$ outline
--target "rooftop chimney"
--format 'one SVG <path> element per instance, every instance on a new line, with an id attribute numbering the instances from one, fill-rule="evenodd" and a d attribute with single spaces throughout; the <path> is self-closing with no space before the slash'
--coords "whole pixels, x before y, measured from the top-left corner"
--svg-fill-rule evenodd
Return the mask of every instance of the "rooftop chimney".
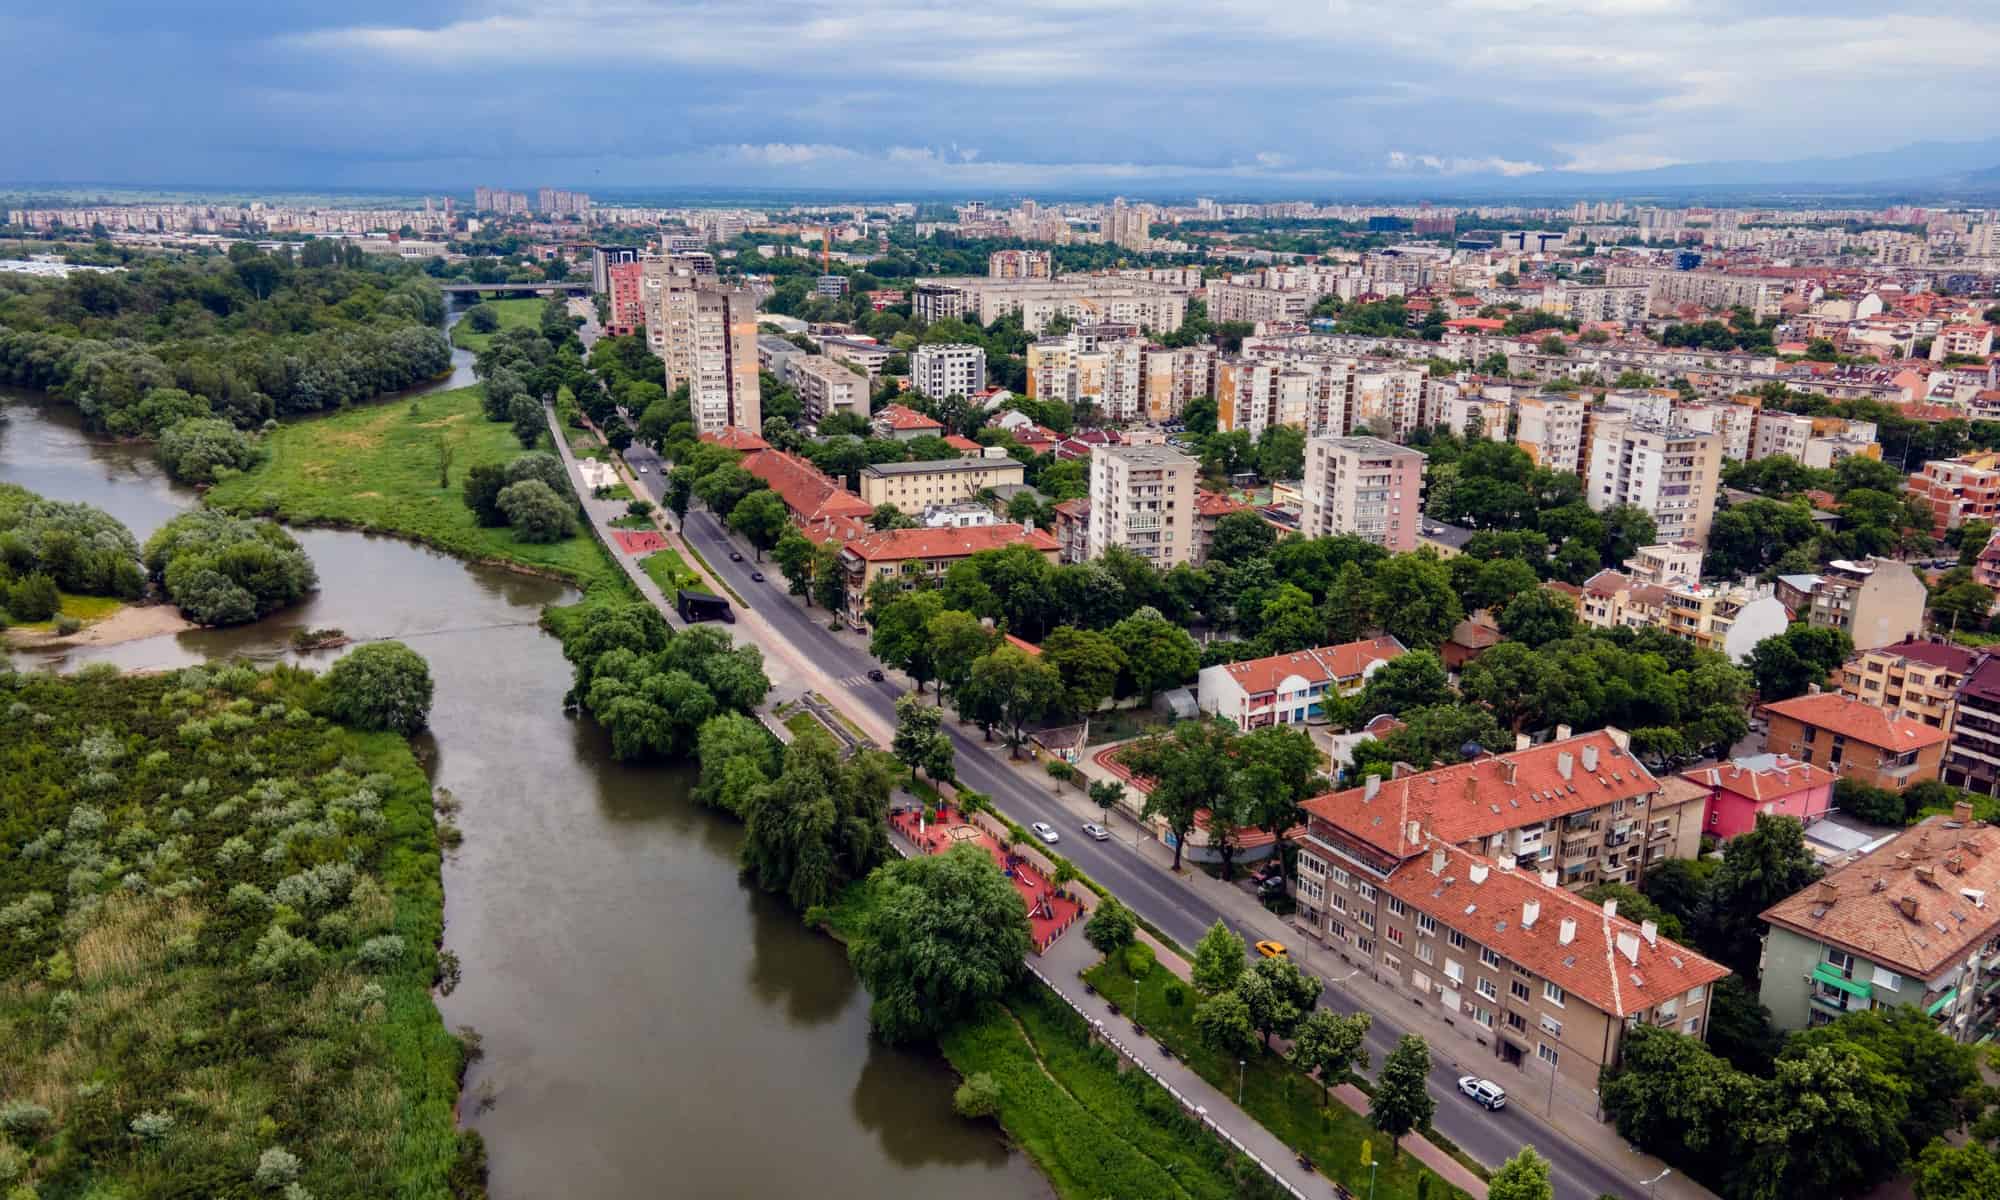
<path id="1" fill-rule="evenodd" d="M 1413 844 L 1421 842 L 1421 824 L 1416 821 L 1410 821 L 1406 828 L 1406 841 Z"/>
<path id="2" fill-rule="evenodd" d="M 1598 748 L 1593 744 L 1586 744 L 1581 749 L 1581 765 L 1586 773 L 1595 773 L 1598 768 Z"/>
<path id="3" fill-rule="evenodd" d="M 1540 872 L 1541 881 L 1545 886 L 1552 887 L 1557 886 L 1557 872 L 1553 869 L 1545 869 Z"/>
<path id="4" fill-rule="evenodd" d="M 1447 865 L 1447 855 L 1441 847 L 1433 851 L 1431 863 L 1431 870 L 1434 875 L 1441 875 Z"/>
<path id="5" fill-rule="evenodd" d="M 1539 900 L 1530 899 L 1524 902 L 1522 910 L 1521 925 L 1524 929 L 1531 929 L 1539 916 L 1540 904 Z"/>
<path id="6" fill-rule="evenodd" d="M 1905 917 L 1912 920 L 1916 920 L 1919 914 L 1919 902 L 1915 896 L 1906 894 L 1897 901 L 1898 907 Z"/>
<path id="7" fill-rule="evenodd" d="M 1560 920 L 1558 940 L 1560 945 L 1568 945 L 1574 941 L 1577 930 L 1577 923 L 1573 918 L 1565 917 Z"/>
<path id="8" fill-rule="evenodd" d="M 1603 903 L 1603 913 L 1606 918 L 1612 918 L 1617 915 L 1618 903 L 1616 899 L 1606 899 Z"/>
<path id="9" fill-rule="evenodd" d="M 1633 965 L 1637 965 L 1640 949 L 1640 939 L 1638 935 L 1628 932 L 1621 932 L 1616 935 L 1615 941 L 1618 952 L 1622 955 Z"/>
<path id="10" fill-rule="evenodd" d="M 1964 824 L 1969 824 L 1973 819 L 1973 807 L 1970 802 L 1960 801 L 1953 804 L 1953 817 L 1955 821 Z"/>
<path id="11" fill-rule="evenodd" d="M 1555 727 L 1554 740 L 1558 741 L 1565 740 L 1571 737 L 1572 731 L 1571 726 L 1567 724 L 1559 724 Z"/>
<path id="12" fill-rule="evenodd" d="M 1620 752 L 1629 752 L 1630 733 L 1614 726 L 1608 726 L 1603 730 Z"/>
<path id="13" fill-rule="evenodd" d="M 1657 923 L 1651 920 L 1646 920 L 1641 922 L 1640 935 L 1648 945 L 1657 945 L 1658 930 Z"/>
<path id="14" fill-rule="evenodd" d="M 1927 863 L 1918 865 L 1915 869 L 1916 878 L 1921 882 L 1933 886 L 1937 886 L 1934 867 Z"/>
<path id="15" fill-rule="evenodd" d="M 1817 886 L 1817 899 L 1824 904 L 1833 904 L 1839 899 L 1839 885 L 1829 880 L 1821 880 Z"/>
<path id="16" fill-rule="evenodd" d="M 1526 734 L 1516 734 L 1514 750 L 1519 751 L 1524 751 L 1532 747 L 1532 739 Z"/>
<path id="17" fill-rule="evenodd" d="M 1504 781 L 1508 786 L 1515 786 L 1517 778 L 1517 764 L 1509 759 L 1501 759 L 1501 768 Z"/>
<path id="18" fill-rule="evenodd" d="M 1573 777 L 1574 765 L 1574 758 L 1568 750 L 1560 751 L 1557 757 L 1557 770 L 1562 779 L 1569 780 Z"/>
<path id="19" fill-rule="evenodd" d="M 1469 804 L 1476 804 L 1478 791 L 1477 781 L 1474 773 L 1468 771 L 1464 778 L 1464 799 Z"/>
<path id="20" fill-rule="evenodd" d="M 1370 774 L 1366 779 L 1364 787 L 1364 801 L 1372 801 L 1379 792 L 1382 781 L 1380 774 Z"/>
<path id="21" fill-rule="evenodd" d="M 1482 884 L 1488 878 L 1489 868 L 1484 864 L 1472 864 L 1468 872 L 1470 882 L 1475 885 Z"/>

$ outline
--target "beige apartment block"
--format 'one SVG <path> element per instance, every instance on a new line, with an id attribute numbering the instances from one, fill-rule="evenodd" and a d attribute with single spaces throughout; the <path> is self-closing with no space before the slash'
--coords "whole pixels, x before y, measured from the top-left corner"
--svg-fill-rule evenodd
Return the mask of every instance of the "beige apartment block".
<path id="1" fill-rule="evenodd" d="M 1720 439 L 1714 434 L 1681 425 L 1655 422 L 1627 414 L 1600 414 L 1592 424 L 1584 482 L 1586 502 L 1600 512 L 1621 504 L 1631 504 L 1648 512 L 1654 519 L 1660 542 L 1706 543 L 1720 479 Z"/>
<path id="2" fill-rule="evenodd" d="M 747 290 L 723 286 L 711 275 L 693 273 L 682 260 L 645 260 L 641 265 L 641 299 L 650 349 L 665 363 L 666 386 L 670 391 L 685 382 L 689 387 L 690 405 L 698 433 L 718 433 L 728 428 L 761 429 L 758 367 L 756 298 Z"/>
<path id="3" fill-rule="evenodd" d="M 872 508 L 887 504 L 914 515 L 932 506 L 976 498 L 982 490 L 1024 483 L 1024 465 L 1012 459 L 984 457 L 873 464 L 863 468 L 860 474 L 860 496 Z"/>
<path id="4" fill-rule="evenodd" d="M 1840 693 L 1950 732 L 1960 687 L 1980 658 L 1972 649 L 1944 641 L 1910 640 L 1862 651 L 1843 665 L 1838 682 Z"/>
<path id="5" fill-rule="evenodd" d="M 845 365 L 822 356 L 799 356 L 788 364 L 788 378 L 795 388 L 806 420 L 815 424 L 837 414 L 846 413 L 867 417 L 869 412 L 869 384 L 867 378 L 851 370 Z"/>
<path id="6" fill-rule="evenodd" d="M 1088 531 L 1088 558 L 1100 558 L 1111 546 L 1123 547 L 1163 570 L 1191 560 L 1196 552 L 1197 484 L 1197 461 L 1164 445 L 1108 445 L 1095 447 L 1090 456 L 1090 519 Z"/>
<path id="7" fill-rule="evenodd" d="M 1422 525 L 1422 497 L 1425 456 L 1420 452 L 1374 437 L 1316 437 L 1308 440 L 1300 530 L 1308 537 L 1355 534 L 1397 553 L 1415 549 Z"/>
<path id="8" fill-rule="evenodd" d="M 1574 473 L 1580 470 L 1586 405 L 1581 397 L 1554 393 L 1545 393 L 1520 397 L 1515 444 L 1527 452 L 1537 465 L 1562 473 Z"/>

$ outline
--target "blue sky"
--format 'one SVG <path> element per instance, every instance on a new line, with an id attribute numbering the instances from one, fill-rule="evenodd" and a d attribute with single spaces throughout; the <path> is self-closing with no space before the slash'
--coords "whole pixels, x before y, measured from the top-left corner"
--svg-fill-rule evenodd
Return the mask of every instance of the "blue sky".
<path id="1" fill-rule="evenodd" d="M 347 0 L 331 4 L 73 0 L 0 14 L 14 81 L 0 176 L 19 181 L 437 188 L 493 184 L 593 187 L 780 186 L 999 192 L 1176 187 L 1311 193 L 1354 182 L 1540 178 L 1556 189 L 1591 173 L 1714 160 L 1799 158 L 2000 135 L 1990 65 L 2000 61 L 2000 4 L 1946 0 L 1926 5 L 1823 0 L 1811 6 L 1767 0 L 1052 0 L 843 0 L 484 0 Z"/>

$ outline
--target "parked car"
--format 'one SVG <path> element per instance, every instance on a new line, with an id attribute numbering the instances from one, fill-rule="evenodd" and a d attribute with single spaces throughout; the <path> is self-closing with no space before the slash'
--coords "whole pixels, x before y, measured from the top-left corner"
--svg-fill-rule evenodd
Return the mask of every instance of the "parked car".
<path id="1" fill-rule="evenodd" d="M 1258 954 L 1266 958 L 1283 958 L 1288 957 L 1288 948 L 1282 943 L 1271 940 L 1260 940 L 1254 943 L 1254 947 Z"/>
<path id="2" fill-rule="evenodd" d="M 740 552 L 732 550 L 728 556 L 729 560 L 733 562 L 744 562 L 744 557 Z"/>
<path id="3" fill-rule="evenodd" d="M 760 571 L 753 570 L 751 573 L 751 578 L 753 582 L 761 583 L 765 581 L 765 575 Z"/>
<path id="4" fill-rule="evenodd" d="M 637 472 L 640 474 L 645 474 L 649 473 L 649 466 L 642 464 L 637 467 Z"/>
<path id="5" fill-rule="evenodd" d="M 1259 893 L 1265 895 L 1281 894 L 1285 888 L 1285 881 L 1281 874 L 1259 878 L 1256 882 L 1256 887 Z"/>
<path id="6" fill-rule="evenodd" d="M 1104 826 L 1094 823 L 1084 823 L 1081 827 L 1081 831 L 1087 836 L 1096 841 L 1107 841 L 1110 836 L 1108 831 Z"/>
<path id="7" fill-rule="evenodd" d="M 1479 1103 L 1490 1111 L 1496 1111 L 1504 1107 L 1507 1101 L 1504 1089 L 1492 1081 L 1469 1075 L 1458 1078 L 1458 1085 L 1461 1092 Z"/>
<path id="8" fill-rule="evenodd" d="M 1031 824 L 1029 828 L 1034 835 L 1046 843 L 1053 844 L 1059 842 L 1059 834 L 1052 826 L 1044 822 L 1036 822 Z"/>

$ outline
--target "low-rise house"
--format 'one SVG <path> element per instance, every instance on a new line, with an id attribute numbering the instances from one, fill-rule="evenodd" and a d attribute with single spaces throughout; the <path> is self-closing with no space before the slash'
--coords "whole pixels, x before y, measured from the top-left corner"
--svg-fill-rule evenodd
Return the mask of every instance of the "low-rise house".
<path id="1" fill-rule="evenodd" d="M 1438 651 L 1447 670 L 1455 674 L 1467 664 L 1503 640 L 1504 636 L 1493 617 L 1486 610 L 1481 610 L 1457 623 Z"/>
<path id="2" fill-rule="evenodd" d="M 1728 763 L 1683 772 L 1681 777 L 1702 787 L 1705 798 L 1704 832 L 1724 840 L 1752 830 L 1759 815 L 1786 815 L 1796 817 L 1809 824 L 1826 815 L 1833 807 L 1834 776 L 1824 769 L 1782 754 L 1768 753 L 1734 759 Z"/>
<path id="3" fill-rule="evenodd" d="M 1980 657 L 1973 649 L 1935 640 L 1912 640 L 1892 644 L 1865 651 L 1843 664 L 1838 685 L 1841 693 L 1950 732 L 1959 688 Z"/>
<path id="4" fill-rule="evenodd" d="M 1017 524 L 998 524 L 984 527 L 895 529 L 864 533 L 847 541 L 840 553 L 840 565 L 846 577 L 846 604 L 842 616 L 853 628 L 864 628 L 868 589 L 884 578 L 939 577 L 954 564 L 981 551 L 1024 545 L 1055 563 L 1057 544 L 1049 534 Z"/>
<path id="5" fill-rule="evenodd" d="M 1973 819 L 1970 804 L 1960 804 L 1952 815 L 1931 817 L 1833 871 L 1817 883 L 1767 909 L 1759 998 L 1779 1029 L 1794 1030 L 1827 1024 L 1850 1012 L 1910 1004 L 1932 1017 L 1942 1031 L 1960 1041 L 1975 1041 L 1993 1027 L 2000 1006 L 2000 886 L 2000 829 Z"/>
<path id="6" fill-rule="evenodd" d="M 1324 717 L 1323 700 L 1330 693 L 1341 695 L 1358 691 L 1378 666 L 1401 656 L 1406 648 L 1396 639 L 1388 636 L 1203 668 L 1198 677 L 1198 698 L 1202 710 L 1229 720 L 1245 731 L 1271 725 L 1305 724 Z"/>
<path id="7" fill-rule="evenodd" d="M 1841 694 L 1817 692 L 1764 706 L 1769 721 L 1765 747 L 1869 786 L 1899 791 L 1915 783 L 1939 778 L 1947 735 L 1943 730 Z"/>
<path id="8" fill-rule="evenodd" d="M 944 429 L 942 422 L 901 404 L 890 403 L 875 413 L 870 422 L 873 431 L 877 437 L 907 440 L 925 436 L 942 436 Z"/>
<path id="9" fill-rule="evenodd" d="M 1195 496 L 1193 534 L 1194 539 L 1191 562 L 1198 566 L 1207 561 L 1217 522 L 1231 513 L 1252 510 L 1253 505 L 1224 494 L 1197 487 Z"/>
<path id="10" fill-rule="evenodd" d="M 1060 502 L 1053 506 L 1054 520 L 1053 531 L 1058 543 L 1060 561 L 1064 563 L 1079 563 L 1087 560 L 1089 556 L 1088 538 L 1091 506 L 1089 499 L 1080 497 Z"/>
<path id="11" fill-rule="evenodd" d="M 872 514 L 872 507 L 806 460 L 783 451 L 765 449 L 744 455 L 741 464 L 745 470 L 768 485 L 786 505 L 794 523 L 802 527 L 820 526 L 830 521 L 864 521 Z"/>

